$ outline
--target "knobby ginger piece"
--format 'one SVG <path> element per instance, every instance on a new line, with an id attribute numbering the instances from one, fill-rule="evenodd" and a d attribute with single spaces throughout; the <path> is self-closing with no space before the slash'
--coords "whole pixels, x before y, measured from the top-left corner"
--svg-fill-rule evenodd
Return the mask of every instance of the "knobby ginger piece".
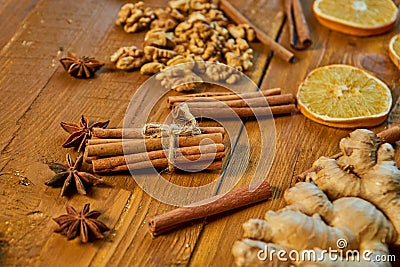
<path id="1" fill-rule="evenodd" d="M 351 133 L 349 137 L 343 138 L 340 142 L 340 148 L 344 155 L 336 160 L 322 157 L 316 161 L 312 166 L 317 170 L 309 174 L 309 179 L 311 179 L 332 199 L 348 196 L 357 197 L 364 199 L 372 203 L 382 211 L 390 220 L 393 224 L 397 232 L 400 233 L 400 170 L 398 169 L 394 160 L 394 148 L 388 143 L 380 144 L 378 137 L 371 131 L 364 129 L 358 129 Z M 395 243 L 400 245 L 400 238 Z"/>
<path id="2" fill-rule="evenodd" d="M 367 250 L 371 252 L 371 257 L 378 255 L 388 256 L 389 252 L 388 245 L 394 243 L 397 238 L 397 234 L 391 222 L 371 203 L 360 198 L 352 197 L 346 197 L 330 202 L 327 197 L 316 185 L 309 183 L 300 183 L 285 192 L 285 201 L 290 205 L 275 212 L 271 211 L 267 212 L 264 220 L 258 219 L 251 219 L 243 225 L 244 231 L 244 239 L 235 243 L 232 249 L 236 265 L 241 266 L 283 266 L 289 262 L 292 266 L 332 266 L 332 261 L 327 257 L 321 257 L 322 250 L 336 249 L 338 240 L 345 240 L 346 246 L 342 247 L 344 256 L 347 251 L 359 250 L 360 255 Z M 281 261 L 276 257 L 266 260 L 260 259 L 260 250 L 273 249 L 287 251 L 295 250 L 300 254 L 305 250 L 314 250 L 319 257 L 317 262 L 299 258 L 298 261 L 292 261 L 286 254 L 288 261 Z M 345 262 L 343 266 L 375 266 L 361 258 L 361 262 L 352 261 L 348 259 L 339 259 L 337 263 Z M 389 261 L 378 266 L 390 266 Z"/>

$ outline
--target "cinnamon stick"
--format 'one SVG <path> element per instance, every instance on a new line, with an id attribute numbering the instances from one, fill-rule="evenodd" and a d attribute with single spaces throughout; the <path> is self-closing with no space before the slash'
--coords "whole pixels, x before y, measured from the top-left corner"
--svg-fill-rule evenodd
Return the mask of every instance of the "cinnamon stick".
<path id="1" fill-rule="evenodd" d="M 129 139 L 143 139 L 143 128 L 125 128 L 109 129 L 97 128 L 93 128 L 92 133 L 93 131 L 93 137 L 96 138 L 100 138 L 98 139 L 93 139 L 88 141 L 94 141 L 93 144 L 98 143 L 108 143 L 106 142 L 97 141 L 97 140 L 106 139 L 122 139 L 120 138 Z M 224 135 L 225 131 L 224 127 L 199 127 L 199 128 L 203 134 L 220 133 Z M 92 142 L 88 142 L 89 145 Z"/>
<path id="2" fill-rule="evenodd" d="M 227 119 L 237 117 L 233 114 L 236 113 L 238 117 L 242 118 L 247 117 L 254 117 L 255 115 L 260 116 L 269 116 L 268 108 L 264 107 L 256 107 L 254 108 L 190 108 L 190 112 L 196 117 L 209 118 L 220 118 Z M 273 106 L 269 107 L 273 115 L 290 114 L 288 113 L 297 112 L 297 107 L 293 104 L 286 104 L 288 105 Z"/>
<path id="3" fill-rule="evenodd" d="M 286 94 L 282 95 L 277 95 L 265 97 L 260 97 L 247 99 L 223 101 L 219 101 L 211 100 L 206 98 L 202 98 L 198 101 L 192 102 L 193 101 L 185 102 L 189 108 L 225 108 L 228 106 L 233 108 L 254 107 L 261 107 L 282 105 L 295 103 L 295 100 L 292 94 Z M 174 102 L 174 107 L 183 103 L 184 102 Z"/>
<path id="4" fill-rule="evenodd" d="M 284 60 L 288 62 L 294 62 L 294 54 L 289 51 L 281 45 L 273 40 L 272 38 L 267 35 L 260 29 L 253 24 L 234 7 L 230 4 L 228 0 L 219 0 L 219 8 L 233 21 L 238 24 L 247 24 L 251 26 L 254 30 L 259 41 L 264 44 L 268 47 L 278 56 Z"/>
<path id="5" fill-rule="evenodd" d="M 93 160 L 93 171 L 96 173 L 103 173 L 118 172 L 122 170 L 129 170 L 127 169 L 134 170 L 145 169 L 154 167 L 155 168 L 168 168 L 168 159 L 165 157 L 161 157 L 159 158 L 155 158 L 150 160 L 144 159 L 143 161 L 139 161 L 120 165 L 113 167 L 108 168 L 104 166 L 98 164 L 98 160 Z M 175 163 L 178 165 L 183 165 L 193 170 L 200 164 L 200 162 L 186 163 L 188 161 L 198 161 L 201 157 L 202 162 L 208 161 L 221 160 L 225 156 L 225 152 L 223 150 L 222 152 L 210 153 L 181 155 L 175 158 Z M 193 164 L 196 163 L 196 165 Z"/>
<path id="6" fill-rule="evenodd" d="M 85 157 L 94 157 L 92 156 L 102 157 L 122 155 L 137 153 L 148 151 L 161 150 L 163 149 L 162 138 L 148 138 L 143 140 L 132 140 L 121 142 L 103 144 L 93 145 L 86 146 L 85 151 Z M 208 139 L 212 141 L 217 144 L 221 144 L 223 140 L 223 137 L 221 133 L 215 133 L 211 134 L 203 134 L 191 136 L 178 136 L 178 147 L 198 146 L 203 140 Z"/>
<path id="7" fill-rule="evenodd" d="M 112 143 L 121 142 L 121 140 L 119 139 L 110 139 L 96 138 L 92 138 L 94 139 L 90 139 L 86 141 L 87 146 L 88 145 L 92 145 L 103 144 Z"/>
<path id="8" fill-rule="evenodd" d="M 230 92 L 229 94 L 215 93 L 210 92 L 204 93 L 191 94 L 182 96 L 170 96 L 167 100 L 169 108 L 176 102 L 183 102 L 191 100 L 192 101 L 201 101 L 205 99 L 212 99 L 222 101 L 238 100 L 266 96 L 278 95 L 282 93 L 280 88 L 275 88 L 273 89 L 269 89 L 261 90 L 256 92 L 238 93 Z"/>
<path id="9" fill-rule="evenodd" d="M 149 230 L 152 236 L 157 236 L 173 229 L 183 224 L 183 223 L 228 211 L 241 207 L 253 204 L 270 198 L 272 194 L 269 183 L 265 180 L 257 189 L 252 192 L 249 192 L 249 186 L 245 186 L 241 188 L 232 191 L 219 198 L 217 196 L 202 202 L 207 204 L 202 205 L 199 203 L 190 205 L 192 206 L 178 208 L 176 209 L 154 217 L 149 221 Z"/>
<path id="10" fill-rule="evenodd" d="M 169 150 L 158 150 L 133 154 L 122 156 L 117 156 L 113 157 L 96 159 L 92 160 L 93 168 L 95 172 L 111 172 L 115 169 L 120 166 L 141 162 L 163 158 L 167 158 Z M 223 152 L 226 147 L 222 144 L 212 144 L 208 145 L 194 146 L 188 147 L 184 147 L 177 149 L 177 155 L 181 154 L 185 156 L 198 155 L 210 153 L 214 153 Z"/>
<path id="11" fill-rule="evenodd" d="M 151 161 L 135 163 L 134 164 L 118 166 L 111 170 L 105 173 L 116 172 L 125 172 L 131 170 L 144 170 L 153 168 L 160 169 L 166 169 L 168 166 L 168 159 L 157 159 Z M 204 166 L 205 162 L 199 162 L 188 164 L 181 164 L 180 166 L 183 170 L 188 171 L 208 170 L 211 171 L 222 170 L 222 160 L 216 160 L 207 166 Z"/>
<path id="12" fill-rule="evenodd" d="M 285 0 L 285 7 L 286 15 L 288 22 L 290 34 L 290 38 L 291 46 L 296 49 L 301 50 L 308 48 L 312 43 L 310 32 L 301 4 L 299 0 Z"/>
<path id="13" fill-rule="evenodd" d="M 380 139 L 382 143 L 387 143 L 394 144 L 398 141 L 400 140 L 400 127 L 398 126 L 394 126 L 390 128 L 389 128 L 378 133 L 377 135 Z M 315 167 L 312 167 L 297 176 L 297 180 L 298 182 L 303 181 L 305 181 L 308 174 L 315 171 Z M 339 157 L 343 156 L 343 152 L 340 152 L 336 154 L 330 157 L 330 158 L 334 159 L 338 159 Z"/>

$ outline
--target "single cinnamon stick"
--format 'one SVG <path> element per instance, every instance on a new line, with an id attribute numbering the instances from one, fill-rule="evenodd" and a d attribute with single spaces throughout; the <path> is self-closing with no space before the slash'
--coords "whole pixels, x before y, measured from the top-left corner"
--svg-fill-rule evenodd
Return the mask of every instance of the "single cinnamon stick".
<path id="1" fill-rule="evenodd" d="M 120 166 L 141 162 L 163 158 L 167 158 L 169 150 L 168 149 L 164 150 L 159 150 L 147 152 L 132 154 L 127 155 L 96 159 L 92 160 L 93 168 L 96 172 L 112 172 L 116 168 Z M 222 144 L 212 144 L 208 145 L 205 145 L 188 147 L 184 147 L 177 149 L 177 155 L 181 154 L 185 156 L 206 154 L 209 153 L 214 153 L 223 152 L 226 147 Z"/>
<path id="2" fill-rule="evenodd" d="M 227 119 L 237 117 L 233 114 L 236 113 L 238 117 L 242 118 L 247 117 L 254 117 L 255 115 L 260 116 L 266 116 L 270 115 L 268 108 L 264 107 L 257 107 L 253 108 L 190 108 L 190 112 L 196 117 L 209 118 L 222 118 Z M 290 114 L 288 113 L 297 112 L 297 107 L 293 104 L 289 104 L 287 105 L 273 106 L 269 107 L 273 115 Z"/>
<path id="3" fill-rule="evenodd" d="M 309 27 L 305 18 L 301 4 L 299 0 L 285 0 L 285 7 L 286 15 L 288 22 L 290 34 L 290 38 L 291 46 L 296 49 L 301 50 L 308 48 L 312 43 L 310 35 Z"/>
<path id="4" fill-rule="evenodd" d="M 400 140 L 400 127 L 398 126 L 394 126 L 390 128 L 389 128 L 378 133 L 377 135 L 380 139 L 382 143 L 387 143 L 394 144 L 398 141 Z M 297 180 L 298 182 L 303 181 L 305 181 L 308 174 L 316 170 L 312 167 L 297 176 Z M 338 159 L 339 157 L 343 156 L 343 152 L 340 152 L 336 154 L 330 157 L 330 158 L 334 159 Z"/>
<path id="5" fill-rule="evenodd" d="M 259 41 L 267 46 L 278 56 L 284 60 L 288 62 L 293 62 L 294 58 L 293 54 L 281 45 L 273 40 L 272 38 L 267 35 L 260 29 L 253 24 L 234 7 L 230 4 L 228 0 L 219 0 L 219 8 L 233 21 L 238 24 L 247 24 L 251 26 L 254 30 Z"/>
<path id="6" fill-rule="evenodd" d="M 254 107 L 261 107 L 282 105 L 295 103 L 295 100 L 292 94 L 286 94 L 282 95 L 277 95 L 265 97 L 252 98 L 244 100 L 245 99 L 237 100 L 221 101 L 206 99 L 208 98 L 201 98 L 201 101 L 191 102 L 193 101 L 185 102 L 189 108 L 225 108 L 228 106 L 233 108 Z M 184 102 L 174 102 L 174 107 L 183 103 Z"/>
<path id="7" fill-rule="evenodd" d="M 92 138 L 94 139 L 90 139 L 86 141 L 87 146 L 88 145 L 92 145 L 103 144 L 112 143 L 121 142 L 121 140 L 119 139 L 110 139 L 96 138 Z"/>
<path id="8" fill-rule="evenodd" d="M 154 217 L 149 221 L 149 230 L 152 236 L 157 236 L 173 229 L 183 224 L 183 223 L 228 211 L 241 207 L 253 204 L 270 198 L 272 194 L 269 183 L 265 180 L 257 189 L 252 192 L 249 192 L 249 185 L 232 191 L 219 198 L 217 196 L 201 203 L 207 203 L 203 205 L 199 203 L 190 205 L 192 206 L 178 208 L 176 209 Z"/>
<path id="9" fill-rule="evenodd" d="M 377 135 L 380 139 L 382 143 L 387 143 L 394 144 L 398 141 L 400 140 L 400 127 L 398 126 L 393 126 L 389 128 L 385 130 L 384 130 L 377 134 Z"/>
<path id="10" fill-rule="evenodd" d="M 310 31 L 302 8 L 300 0 L 292 0 L 292 7 L 294 20 L 298 39 L 298 44 L 300 44 L 294 48 L 298 49 L 304 49 L 310 46 L 312 43 Z"/>
<path id="11" fill-rule="evenodd" d="M 93 160 L 93 171 L 96 173 L 107 173 L 124 171 L 129 170 L 136 170 L 152 168 L 163 169 L 168 167 L 168 160 L 165 156 L 164 158 L 159 158 L 131 163 L 117 166 L 110 168 L 100 168 L 103 166 L 98 166 L 97 160 Z M 196 154 L 177 157 L 175 160 L 176 164 L 190 170 L 201 169 L 207 166 L 201 166 L 201 163 L 205 164 L 211 160 L 221 160 L 225 156 L 225 152 L 221 151 L 223 152 L 200 154 Z M 192 161 L 199 160 L 201 157 L 202 161 L 197 162 L 193 163 L 186 163 L 186 161 Z M 213 170 L 217 170 L 215 164 L 212 168 Z"/>
<path id="12" fill-rule="evenodd" d="M 144 170 L 154 168 L 161 169 L 165 169 L 168 167 L 168 163 L 167 159 L 156 159 L 156 160 L 148 162 L 140 162 L 135 164 L 125 165 L 118 166 L 113 169 L 106 172 L 95 172 L 98 173 L 106 173 L 121 172 L 125 172 L 131 170 Z M 204 166 L 205 162 L 198 162 L 190 164 L 181 164 L 180 166 L 183 170 L 188 171 L 197 171 L 201 169 L 212 171 L 221 170 L 223 165 L 221 160 L 215 160 L 215 161 L 211 163 L 206 167 Z"/>
<path id="13" fill-rule="evenodd" d="M 168 106 L 170 107 L 176 102 L 183 102 L 191 100 L 192 101 L 201 101 L 205 99 L 212 99 L 222 101 L 237 100 L 267 96 L 277 95 L 281 94 L 281 88 L 275 88 L 273 89 L 269 89 L 261 90 L 256 92 L 238 93 L 231 92 L 225 95 L 219 95 L 222 93 L 218 93 L 214 96 L 212 92 L 206 93 L 191 94 L 182 96 L 171 96 L 167 98 Z"/>
<path id="14" fill-rule="evenodd" d="M 122 155 L 137 153 L 148 151 L 161 150 L 163 149 L 162 138 L 149 138 L 142 140 L 131 140 L 122 142 L 93 145 L 86 146 L 85 151 L 85 157 L 94 157 L 92 156 L 102 157 Z M 221 133 L 215 133 L 211 134 L 203 134 L 191 136 L 178 136 L 178 146 L 183 147 L 198 146 L 203 140 L 208 139 L 212 141 L 217 144 L 221 144 L 223 140 L 223 137 Z"/>
<path id="15" fill-rule="evenodd" d="M 129 139 L 143 139 L 143 128 L 124 128 L 126 129 L 121 128 L 113 129 L 93 128 L 93 137 L 99 139 L 93 139 L 88 141 L 88 144 L 92 143 L 89 141 L 94 141 L 93 144 L 98 143 L 108 143 L 106 142 L 102 142 L 97 140 L 106 139 L 122 139 L 120 138 Z M 220 133 L 224 135 L 225 131 L 224 127 L 199 127 L 199 128 L 203 134 Z"/>

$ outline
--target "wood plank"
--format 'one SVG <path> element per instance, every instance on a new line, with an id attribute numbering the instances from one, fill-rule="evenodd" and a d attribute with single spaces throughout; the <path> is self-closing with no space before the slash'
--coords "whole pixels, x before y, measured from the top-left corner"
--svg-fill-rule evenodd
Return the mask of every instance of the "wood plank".
<path id="1" fill-rule="evenodd" d="M 85 5 L 55 1 L 48 1 L 40 4 L 27 20 L 27 27 L 20 30 L 3 51 L 0 60 L 4 65 L 1 72 L 2 89 L 0 92 L 5 113 L 1 128 L 2 147 L 7 146 L 1 156 L 1 187 L 0 204 L 2 211 L 0 229 L 8 242 L 4 255 L 4 264 L 29 265 L 52 260 L 50 252 L 41 257 L 41 248 L 52 234 L 54 223 L 51 218 L 59 214 L 67 199 L 59 197 L 59 189 L 50 189 L 44 185 L 44 181 L 51 177 L 52 173 L 47 166 L 48 162 L 63 162 L 66 151 L 60 146 L 68 135 L 58 126 L 61 120 L 78 121 L 81 113 L 85 113 L 92 119 L 102 119 L 112 114 L 119 114 L 118 121 L 123 117 L 124 109 L 120 101 L 127 103 L 131 94 L 130 85 L 118 80 L 118 73 L 112 84 L 121 91 L 109 90 L 110 84 L 107 80 L 94 85 L 93 80 L 77 80 L 67 75 L 56 60 L 58 50 L 60 46 L 78 53 L 94 53 L 107 32 L 114 29 L 115 15 L 121 4 L 117 2 L 102 2 L 94 1 Z M 124 193 L 117 187 L 112 189 L 94 188 L 89 195 L 90 199 L 103 193 L 105 197 Z M 96 107 L 104 102 L 109 103 L 111 107 L 104 105 L 114 111 L 105 114 L 97 113 Z M 30 184 L 26 186 L 19 183 L 20 179 L 27 178 Z M 118 219 L 119 214 L 112 213 L 112 218 Z M 65 22 L 65 18 L 72 19 L 72 24 Z M 129 96 L 123 100 L 119 100 L 124 94 Z M 43 26 L 42 20 L 52 26 Z M 21 45 L 23 40 L 27 40 L 26 45 Z M 102 198 L 101 202 L 111 204 Z M 16 105 L 9 105 L 5 103 L 16 103 Z M 86 29 L 82 31 L 76 31 L 80 28 Z M 54 82 L 48 82 L 51 77 Z M 84 106 L 90 101 L 91 105 Z M 111 94 L 118 91 L 117 95 Z"/>
<path id="2" fill-rule="evenodd" d="M 230 213 L 225 217 L 217 216 L 207 219 L 208 223 L 204 228 L 197 244 L 190 262 L 191 266 L 234 266 L 231 250 L 233 243 L 243 235 L 242 224 L 250 218 L 262 218 L 267 210 L 275 210 L 284 207 L 283 192 L 295 183 L 296 175 L 311 167 L 313 161 L 324 155 L 331 155 L 338 152 L 338 143 L 341 138 L 345 137 L 350 130 L 344 130 L 327 127 L 310 121 L 300 114 L 293 114 L 292 116 L 280 117 L 275 118 L 277 146 L 273 165 L 267 177 L 274 189 L 274 195 L 271 200 L 249 208 Z M 272 58 L 271 63 L 266 72 L 261 86 L 266 88 L 277 87 L 282 88 L 282 93 L 296 93 L 296 89 L 309 71 L 319 66 L 337 63 L 350 64 L 365 68 L 375 73 L 391 87 L 395 96 L 398 95 L 399 72 L 390 61 L 387 56 L 386 47 L 391 34 L 375 37 L 373 41 L 367 41 L 363 38 L 357 38 L 332 32 L 319 25 L 311 13 L 311 1 L 306 1 L 304 8 L 312 32 L 314 45 L 305 51 L 296 51 L 296 56 L 300 59 L 295 64 L 289 65 L 276 58 Z M 251 170 L 255 168 L 258 155 L 255 149 L 259 144 L 259 130 L 256 122 L 247 122 L 246 127 L 252 147 L 252 151 L 248 171 L 240 184 L 248 184 L 252 176 Z M 289 46 L 289 36 L 287 25 L 283 29 L 281 40 L 282 44 Z M 378 131 L 385 126 L 380 126 L 374 130 Z M 239 142 L 246 142 L 241 138 Z"/>
<path id="3" fill-rule="evenodd" d="M 0 2 L 0 25 L 2 25 L 2 33 L 0 37 L 0 52 L 10 39 L 17 29 L 24 26 L 25 17 L 29 14 L 32 9 L 38 4 L 39 0 L 34 0 L 12 1 L 4 0 Z"/>

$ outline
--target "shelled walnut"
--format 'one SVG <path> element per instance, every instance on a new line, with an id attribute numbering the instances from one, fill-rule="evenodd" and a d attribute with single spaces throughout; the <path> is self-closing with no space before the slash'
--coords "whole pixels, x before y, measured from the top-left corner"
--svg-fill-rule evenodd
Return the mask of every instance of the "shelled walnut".
<path id="1" fill-rule="evenodd" d="M 134 4 L 128 3 L 122 6 L 118 14 L 118 18 L 115 24 L 124 26 L 124 30 L 129 33 L 137 32 L 149 27 L 151 22 L 156 18 L 154 11 L 150 8 L 144 8 L 144 4 L 141 0 L 140 2 Z"/>
<path id="2" fill-rule="evenodd" d="M 169 8 L 163 9 L 165 8 L 158 8 L 154 10 L 154 12 L 157 18 L 153 21 L 151 23 L 150 28 L 153 29 L 161 29 L 165 31 L 168 31 L 173 29 L 177 26 L 178 22 L 184 19 L 184 17 L 178 10 Z"/>
<path id="3" fill-rule="evenodd" d="M 252 61 L 253 57 L 253 51 L 248 44 L 247 41 L 241 38 L 238 38 L 234 39 L 229 39 L 226 43 L 226 47 L 229 51 L 226 52 L 224 56 L 225 56 L 226 61 L 227 65 L 228 65 L 235 68 L 240 71 L 245 71 L 251 68 L 253 65 Z"/>
<path id="4" fill-rule="evenodd" d="M 144 49 L 145 58 L 149 61 L 151 61 L 165 63 L 170 59 L 176 56 L 176 52 L 172 50 L 160 48 L 158 48 L 154 46 L 145 46 Z"/>
<path id="5" fill-rule="evenodd" d="M 161 85 L 168 89 L 175 90 L 179 92 L 184 91 L 190 91 L 194 89 L 197 83 L 204 81 L 198 76 L 194 73 L 188 64 L 184 64 L 173 68 L 167 68 L 157 75 L 156 79 L 161 81 Z"/>
<path id="6" fill-rule="evenodd" d="M 158 29 L 153 29 L 148 31 L 145 36 L 143 45 L 144 47 L 149 46 L 154 46 L 159 48 L 163 48 L 172 50 L 175 48 L 176 44 L 174 40 L 175 39 L 173 33 L 169 32 L 165 32 L 164 30 L 160 29 L 156 28 Z"/>
<path id="7" fill-rule="evenodd" d="M 155 62 L 150 62 L 143 65 L 142 66 L 140 70 L 140 73 L 146 75 L 151 75 L 159 72 L 165 65 L 163 63 Z"/>
<path id="8" fill-rule="evenodd" d="M 125 70 L 131 70 L 139 68 L 147 61 L 145 57 L 144 56 L 143 50 L 139 49 L 135 46 L 132 46 L 128 47 L 122 47 L 117 50 L 110 58 L 110 61 L 114 63 L 118 69 Z"/>
<path id="9" fill-rule="evenodd" d="M 211 80 L 216 81 L 225 82 L 229 84 L 234 84 L 241 78 L 239 74 L 233 68 L 226 66 L 218 64 L 215 64 L 207 66 L 206 72 L 207 78 L 208 76 Z"/>
<path id="10" fill-rule="evenodd" d="M 228 30 L 230 35 L 235 39 L 240 38 L 247 40 L 249 42 L 251 42 L 255 40 L 256 36 L 254 29 L 253 29 L 247 24 L 240 24 L 236 25 L 232 24 L 230 24 L 227 26 L 227 30 Z"/>

